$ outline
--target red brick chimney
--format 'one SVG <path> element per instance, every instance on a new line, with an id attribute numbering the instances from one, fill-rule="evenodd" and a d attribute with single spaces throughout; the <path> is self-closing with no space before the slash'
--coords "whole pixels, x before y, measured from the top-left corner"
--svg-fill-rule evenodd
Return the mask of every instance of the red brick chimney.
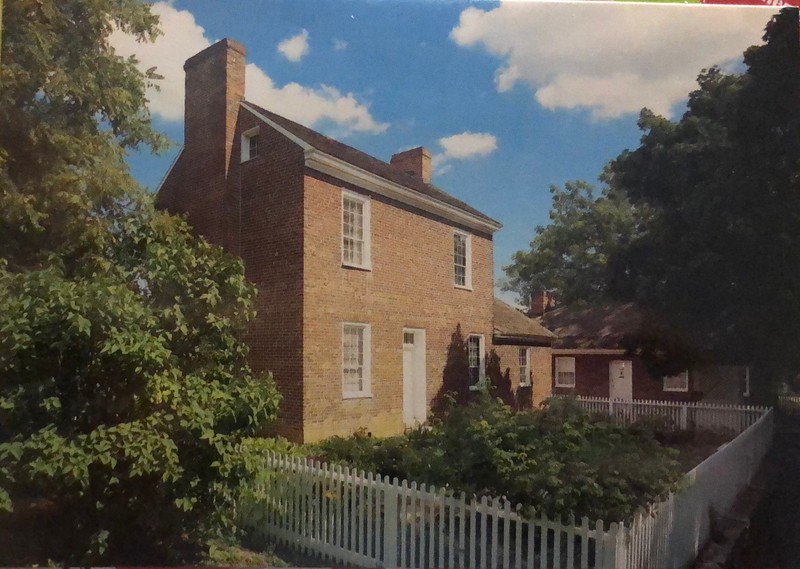
<path id="1" fill-rule="evenodd" d="M 156 200 L 157 206 L 176 214 L 185 214 L 195 231 L 213 243 L 230 247 L 234 228 L 230 219 L 238 219 L 231 210 L 231 200 L 228 195 L 228 172 L 240 103 L 244 99 L 245 77 L 245 48 L 239 43 L 225 38 L 188 59 L 185 64 L 185 107 L 184 148 L 160 188 Z"/>
<path id="2" fill-rule="evenodd" d="M 185 105 L 184 152 L 191 156 L 191 160 L 211 166 L 213 170 L 227 173 L 240 102 L 244 100 L 245 82 L 246 48 L 232 39 L 223 39 L 188 59 L 185 63 Z"/>
<path id="3" fill-rule="evenodd" d="M 529 316 L 535 318 L 541 316 L 546 312 L 556 306 L 556 302 L 554 296 L 551 292 L 545 290 L 531 295 L 531 306 Z"/>
<path id="4" fill-rule="evenodd" d="M 431 155 L 429 151 L 423 147 L 418 147 L 395 154 L 391 158 L 390 163 L 397 169 L 420 178 L 426 183 L 430 183 L 431 179 Z"/>

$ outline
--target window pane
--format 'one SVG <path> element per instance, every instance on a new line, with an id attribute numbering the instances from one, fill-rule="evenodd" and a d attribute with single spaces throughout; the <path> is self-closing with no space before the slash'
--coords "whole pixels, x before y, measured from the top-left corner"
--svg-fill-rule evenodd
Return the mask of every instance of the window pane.
<path id="1" fill-rule="evenodd" d="M 343 200 L 342 215 L 342 256 L 344 262 L 359 265 L 364 265 L 364 206 L 363 202 L 345 197 Z"/>
<path id="2" fill-rule="evenodd" d="M 454 250 L 453 254 L 454 262 L 454 284 L 461 286 L 466 286 L 466 277 L 467 255 L 466 236 L 454 232 Z"/>

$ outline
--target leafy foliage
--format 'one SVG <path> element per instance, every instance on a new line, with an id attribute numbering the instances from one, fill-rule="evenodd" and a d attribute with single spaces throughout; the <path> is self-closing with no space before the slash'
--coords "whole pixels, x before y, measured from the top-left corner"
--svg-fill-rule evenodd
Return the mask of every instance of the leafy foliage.
<path id="1" fill-rule="evenodd" d="M 530 245 L 530 251 L 516 251 L 512 263 L 504 268 L 508 279 L 503 288 L 517 293 L 524 303 L 534 294 L 543 290 L 553 290 L 562 303 L 601 301 L 607 297 L 609 259 L 630 240 L 636 229 L 640 214 L 628 201 L 623 194 L 605 189 L 596 197 L 594 187 L 582 181 L 566 182 L 564 187 L 551 186 L 552 206 L 549 225 L 536 227 L 536 236 Z"/>
<path id="2" fill-rule="evenodd" d="M 699 88 L 689 95 L 688 110 L 677 123 L 643 110 L 638 123 L 643 133 L 639 148 L 624 152 L 607 166 L 605 176 L 612 190 L 626 195 L 634 205 L 650 211 L 646 230 L 635 235 L 628 247 L 618 250 L 614 267 L 615 294 L 657 309 L 683 330 L 691 330 L 698 345 L 719 352 L 726 361 L 746 363 L 794 375 L 800 368 L 800 358 L 793 342 L 800 332 L 800 153 L 800 80 L 797 9 L 785 9 L 768 23 L 764 45 L 751 47 L 745 54 L 746 73 L 728 75 L 717 68 L 705 69 L 698 78 Z"/>
<path id="3" fill-rule="evenodd" d="M 647 505 L 674 488 L 681 474 L 674 452 L 661 446 L 648 430 L 595 421 L 569 401 L 552 399 L 544 410 L 517 414 L 497 400 L 486 396 L 466 406 L 453 406 L 442 420 L 433 422 L 430 427 L 411 430 L 405 436 L 374 440 L 362 433 L 349 438 L 335 437 L 319 444 L 314 450 L 327 460 L 340 461 L 385 475 L 443 486 L 470 494 L 503 496 L 552 517 L 583 516 L 610 521 L 626 519 L 639 508 Z"/>
<path id="4" fill-rule="evenodd" d="M 253 373 L 246 362 L 247 348 L 240 340 L 253 313 L 254 287 L 245 280 L 242 264 L 192 234 L 184 221 L 154 210 L 150 196 L 137 187 L 124 165 L 125 149 L 145 144 L 158 151 L 165 141 L 151 129 L 143 90 L 156 74 L 139 72 L 132 61 L 116 56 L 107 39 L 116 27 L 145 41 L 158 33 L 148 5 L 134 0 L 12 1 L 5 3 L 0 88 L 0 250 L 0 508 L 8 510 L 22 498 L 45 499 L 55 505 L 48 526 L 61 528 L 62 543 L 46 555 L 63 563 L 161 563 L 193 558 L 209 537 L 222 535 L 232 527 L 228 513 L 240 475 L 252 469 L 263 444 L 248 439 L 276 414 L 279 397 L 270 376 Z"/>

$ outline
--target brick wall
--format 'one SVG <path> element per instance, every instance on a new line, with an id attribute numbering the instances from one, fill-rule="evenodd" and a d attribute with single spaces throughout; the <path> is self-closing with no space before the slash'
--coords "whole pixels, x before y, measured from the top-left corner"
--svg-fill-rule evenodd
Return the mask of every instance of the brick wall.
<path id="1" fill-rule="evenodd" d="M 663 382 L 659 379 L 654 379 L 647 373 L 644 363 L 638 358 L 633 356 L 606 354 L 584 354 L 575 356 L 576 388 L 555 387 L 555 358 L 559 356 L 554 355 L 551 370 L 553 393 L 559 395 L 576 395 L 596 397 L 609 397 L 609 364 L 615 360 L 624 360 L 632 362 L 632 390 L 634 399 L 641 399 L 675 401 L 687 401 L 697 399 L 697 394 L 693 392 L 693 385 L 692 374 L 689 375 L 689 392 L 683 392 L 663 391 Z"/>
<path id="2" fill-rule="evenodd" d="M 506 345 L 491 346 L 491 350 L 497 355 L 500 374 L 500 388 L 495 391 L 508 403 L 522 409 L 537 408 L 541 402 L 552 396 L 552 385 L 551 370 L 552 350 L 548 347 L 529 347 L 529 367 L 532 376 L 530 387 L 519 387 L 519 349 L 526 346 Z"/>
<path id="3" fill-rule="evenodd" d="M 303 307 L 303 248 L 304 244 L 303 181 L 304 158 L 301 148 L 267 126 L 260 126 L 259 139 L 260 155 L 241 164 L 240 134 L 261 124 L 251 113 L 242 110 L 234 138 L 229 176 L 229 208 L 240 221 L 229 245 L 231 250 L 239 253 L 245 262 L 247 278 L 258 286 L 257 307 L 258 315 L 250 328 L 247 340 L 251 347 L 250 362 L 254 369 L 271 371 L 283 398 L 280 407 L 279 420 L 274 432 L 295 440 L 302 439 L 303 407 L 302 371 L 303 337 L 302 321 Z"/>
<path id="4" fill-rule="evenodd" d="M 305 179 L 304 256 L 304 390 L 305 440 L 310 441 L 363 428 L 377 436 L 402 432 L 403 382 L 402 344 L 404 327 L 426 329 L 427 395 L 429 403 L 441 394 L 452 336 L 459 325 L 464 337 L 472 333 L 483 334 L 487 350 L 491 342 L 493 283 L 493 258 L 491 237 L 472 234 L 472 291 L 459 289 L 453 286 L 453 226 L 442 220 L 312 171 L 307 171 Z M 341 187 L 371 197 L 372 271 L 342 267 L 341 260 Z M 342 399 L 341 326 L 345 321 L 370 323 L 372 342 L 372 397 L 367 399 Z"/>

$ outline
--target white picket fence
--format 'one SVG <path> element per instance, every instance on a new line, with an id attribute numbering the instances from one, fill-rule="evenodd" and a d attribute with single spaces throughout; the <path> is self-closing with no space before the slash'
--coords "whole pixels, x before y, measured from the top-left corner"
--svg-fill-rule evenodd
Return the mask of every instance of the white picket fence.
<path id="1" fill-rule="evenodd" d="M 440 568 L 475 568 L 582 569 L 616 567 L 615 557 L 622 544 L 622 524 L 571 520 L 566 523 L 544 517 L 527 518 L 521 514 L 521 507 L 501 498 L 454 495 L 445 489 L 386 478 L 346 468 L 310 462 L 300 458 L 268 455 L 266 471 L 256 485 L 266 498 L 239 511 L 245 526 L 266 541 L 274 541 L 307 554 L 315 554 L 332 561 L 367 567 Z"/>
<path id="2" fill-rule="evenodd" d="M 704 461 L 686 475 L 683 489 L 669 496 L 667 500 L 653 506 L 649 512 L 640 512 L 626 531 L 625 546 L 617 555 L 618 567 L 634 569 L 681 569 L 691 565 L 710 536 L 713 517 L 729 512 L 737 495 L 747 486 L 756 472 L 771 444 L 774 426 L 774 411 L 768 411 L 738 436 Z"/>
<path id="3" fill-rule="evenodd" d="M 591 413 L 606 415 L 626 424 L 646 421 L 663 428 L 674 430 L 704 430 L 737 434 L 745 430 L 769 411 L 767 407 L 720 404 L 697 402 L 675 402 L 648 400 L 639 400 L 627 401 L 596 397 L 586 397 L 578 396 L 573 399 L 585 410 Z"/>
<path id="4" fill-rule="evenodd" d="M 550 520 L 545 517 L 523 515 L 521 508 L 501 498 L 454 495 L 445 489 L 425 486 L 298 458 L 268 454 L 265 469 L 254 486 L 263 498 L 242 503 L 238 512 L 244 526 L 262 542 L 278 542 L 307 555 L 316 555 L 335 563 L 346 563 L 366 567 L 441 568 L 612 569 L 681 569 L 689 566 L 710 536 L 712 512 L 727 513 L 736 496 L 750 481 L 768 448 L 772 437 L 773 412 L 766 412 L 738 436 L 687 474 L 684 489 L 637 515 L 629 525 L 588 520 Z"/>

